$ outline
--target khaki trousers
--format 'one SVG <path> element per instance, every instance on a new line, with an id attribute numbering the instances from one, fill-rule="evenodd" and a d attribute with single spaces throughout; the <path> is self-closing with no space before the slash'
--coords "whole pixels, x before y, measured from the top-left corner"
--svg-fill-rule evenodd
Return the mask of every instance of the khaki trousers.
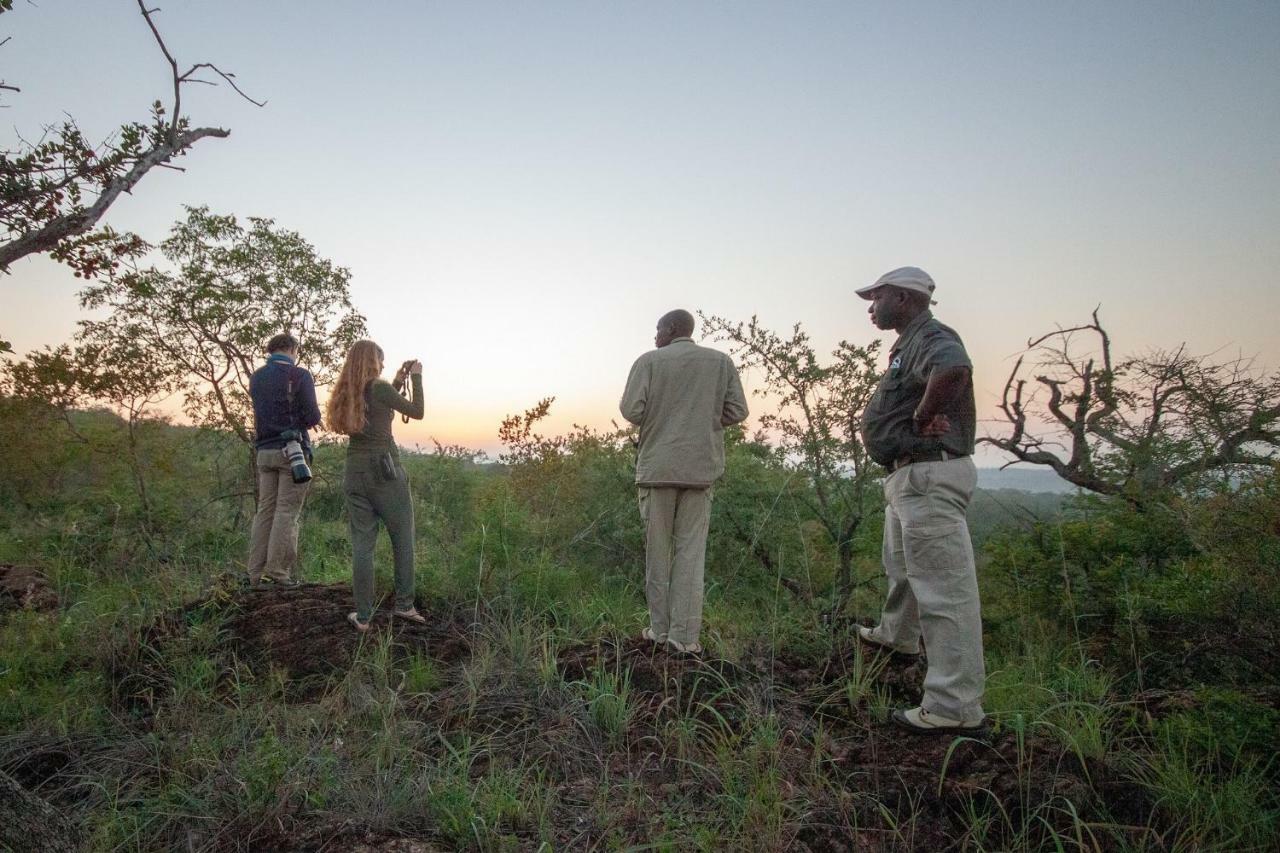
<path id="1" fill-rule="evenodd" d="M 249 580 L 256 583 L 265 576 L 275 580 L 290 580 L 297 558 L 297 543 L 301 512 L 310 483 L 294 483 L 288 462 L 281 449 L 259 449 L 256 456 L 258 487 L 258 504 L 252 527 L 248 565 Z"/>
<path id="2" fill-rule="evenodd" d="M 706 488 L 640 487 L 638 491 L 640 514 L 645 523 L 646 539 L 646 594 L 651 629 L 657 637 L 685 644 L 698 643 L 703 605 L 705 553 L 713 489 Z"/>
<path id="3" fill-rule="evenodd" d="M 922 636 L 928 660 L 922 705 L 928 712 L 969 722 L 983 718 L 981 703 L 985 683 L 980 606 L 973 551 L 966 520 L 966 510 L 976 484 L 976 469 L 970 456 L 951 460 L 910 464 L 892 473 L 885 481 L 885 514 L 883 560 L 889 587 L 879 626 L 872 631 L 876 639 L 908 653 L 918 652 Z"/>

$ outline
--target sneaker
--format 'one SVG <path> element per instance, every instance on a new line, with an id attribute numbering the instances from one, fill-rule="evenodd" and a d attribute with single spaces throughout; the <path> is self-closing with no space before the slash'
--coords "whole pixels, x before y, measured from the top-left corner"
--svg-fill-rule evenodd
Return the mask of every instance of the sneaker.
<path id="1" fill-rule="evenodd" d="M 876 638 L 874 634 L 874 629 L 866 626 L 858 626 L 857 631 L 858 638 L 864 643 L 870 646 L 887 651 L 894 654 L 912 657 L 918 656 L 919 651 L 906 651 L 897 648 Z"/>
<path id="2" fill-rule="evenodd" d="M 985 730 L 985 718 L 967 722 L 953 719 L 929 712 L 921 706 L 907 710 L 896 709 L 892 714 L 891 721 L 897 726 L 916 733 L 977 733 Z"/>
<path id="3" fill-rule="evenodd" d="M 370 623 L 366 621 L 360 621 L 357 613 L 353 611 L 349 613 L 347 619 L 355 628 L 359 632 L 363 634 L 369 631 L 370 627 Z"/>

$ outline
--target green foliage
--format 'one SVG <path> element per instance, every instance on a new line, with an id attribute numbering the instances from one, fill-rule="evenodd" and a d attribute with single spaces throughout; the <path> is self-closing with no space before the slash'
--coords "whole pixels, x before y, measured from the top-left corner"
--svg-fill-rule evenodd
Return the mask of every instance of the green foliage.
<path id="1" fill-rule="evenodd" d="M 837 576 L 839 554 L 806 506 L 812 486 L 767 445 L 731 434 L 708 557 L 704 638 L 711 660 L 681 665 L 626 642 L 643 624 L 643 559 L 628 445 L 583 432 L 553 452 L 497 466 L 447 448 L 404 454 L 420 528 L 418 589 L 425 611 L 464 623 L 468 651 L 457 660 L 438 657 L 435 642 L 407 651 L 385 635 L 354 638 L 355 660 L 300 700 L 285 671 L 265 666 L 230 640 L 232 582 L 246 544 L 249 503 L 234 492 L 240 445 L 234 435 L 137 419 L 134 435 L 151 497 L 151 548 L 139 537 L 146 518 L 128 461 L 128 421 L 108 412 L 63 412 L 25 400 L 0 398 L 0 466 L 0 561 L 36 562 L 49 574 L 63 603 L 57 612 L 0 613 L 0 768 L 16 766 L 33 737 L 67 737 L 102 761 L 70 764 L 59 778 L 87 793 L 70 805 L 99 849 L 217 849 L 359 819 L 361 830 L 475 849 L 647 845 L 660 849 L 787 849 L 833 837 L 879 839 L 903 849 L 970 845 L 976 849 L 1150 849 L 1158 836 L 1183 849 L 1266 849 L 1277 828 L 1274 683 L 1262 645 L 1272 635 L 1280 488 L 1269 478 L 1146 513 L 1119 502 L 1074 502 L 1055 518 L 992 536 L 981 572 L 994 743 L 947 745 L 944 772 L 917 754 L 899 767 L 902 746 L 881 722 L 919 688 L 898 662 L 850 655 L 848 627 L 825 620 L 816 594 Z M 341 490 L 342 446 L 320 446 L 302 531 L 302 576 L 311 581 L 349 582 L 350 562 Z M 869 524 L 855 541 L 855 570 L 877 577 L 878 530 Z M 382 589 L 390 586 L 386 538 L 376 554 Z M 182 610 L 183 601 L 213 589 L 209 605 Z M 883 592 L 869 584 L 861 601 L 869 611 Z"/>
<path id="2" fill-rule="evenodd" d="M 599 667 L 594 673 L 592 679 L 579 683 L 592 720 L 608 740 L 618 740 L 624 733 L 631 714 L 630 702 L 630 670 L 610 671 Z"/>
<path id="3" fill-rule="evenodd" d="M 878 340 L 864 347 L 841 341 L 832 353 L 830 363 L 821 365 L 807 335 L 797 323 L 787 339 L 760 325 L 754 315 L 748 323 L 735 323 L 719 317 L 700 315 L 708 333 L 728 343 L 743 369 L 758 368 L 763 374 L 763 385 L 755 394 L 770 400 L 770 407 L 758 417 L 761 433 L 757 440 L 763 445 L 767 435 L 779 462 L 796 473 L 805 485 L 801 500 L 838 555 L 838 573 L 834 604 L 843 607 L 853 589 L 852 568 L 856 536 L 865 521 L 880 509 L 876 485 L 883 471 L 869 457 L 860 437 L 861 416 L 879 381 Z"/>
<path id="4" fill-rule="evenodd" d="M 1180 703 L 1183 707 L 1156 722 L 1155 732 L 1164 747 L 1197 758 L 1211 758 L 1230 764 L 1251 759 L 1266 761 L 1274 758 L 1273 746 L 1280 742 L 1280 710 L 1235 690 L 1213 687 L 1205 687 L 1188 694 Z"/>
<path id="5" fill-rule="evenodd" d="M 351 343 L 365 335 L 365 321 L 350 302 L 350 272 L 317 255 L 313 247 L 297 233 L 277 228 L 271 219 L 251 217 L 247 229 L 233 216 L 214 215 L 206 207 L 187 207 L 187 219 L 176 223 L 159 248 L 168 268 L 154 265 L 92 284 L 81 293 L 83 307 L 111 312 L 106 319 L 82 322 L 81 341 L 113 353 L 128 345 L 147 352 L 146 367 L 184 393 L 185 411 L 198 424 L 229 430 L 249 441 L 251 416 L 247 382 L 261 360 L 262 347 L 273 334 L 290 330 L 301 342 L 303 363 L 321 386 L 333 378 Z"/>
<path id="6" fill-rule="evenodd" d="M 1225 774 L 1207 760 L 1174 747 L 1134 757 L 1133 775 L 1151 794 L 1161 817 L 1172 826 L 1167 835 L 1169 849 L 1225 851 L 1274 849 L 1280 829 L 1280 812 L 1277 808 L 1273 782 L 1260 764 L 1252 761 L 1235 764 Z"/>

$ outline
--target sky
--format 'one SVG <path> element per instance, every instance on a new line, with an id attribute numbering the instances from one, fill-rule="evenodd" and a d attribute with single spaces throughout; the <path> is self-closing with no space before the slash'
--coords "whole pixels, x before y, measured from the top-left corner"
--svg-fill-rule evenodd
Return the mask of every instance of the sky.
<path id="1" fill-rule="evenodd" d="M 194 125 L 230 127 L 230 138 L 201 140 L 175 170 L 153 170 L 105 221 L 158 243 L 189 204 L 237 215 L 270 217 L 352 272 L 352 296 L 391 364 L 415 356 L 425 363 L 427 419 L 396 430 L 402 443 L 456 443 L 494 450 L 500 419 L 554 394 L 550 433 L 578 424 L 609 427 L 631 361 L 651 346 L 655 319 L 675 306 L 786 329 L 802 322 L 820 350 L 879 338 L 854 290 L 902 264 L 924 267 L 938 283 L 936 315 L 961 333 L 974 361 L 979 418 L 991 418 L 1009 368 L 1030 337 L 1084 321 L 1097 305 L 1120 354 L 1187 343 L 1191 351 L 1252 355 L 1272 370 L 1280 365 L 1280 281 L 1280 2 L 985 3 L 725 2 L 268 2 L 165 0 L 156 20 L 180 65 L 215 61 L 266 107 L 259 109 L 224 87 L 188 87 L 182 102 Z M 23 90 L 4 96 L 3 146 L 69 114 L 95 139 L 169 96 L 169 71 L 133 1 L 20 0 L 0 21 L 0 77 Z M 42 257 L 20 261 L 0 284 L 0 334 L 21 352 L 70 339 L 81 316 L 72 274 Z"/>

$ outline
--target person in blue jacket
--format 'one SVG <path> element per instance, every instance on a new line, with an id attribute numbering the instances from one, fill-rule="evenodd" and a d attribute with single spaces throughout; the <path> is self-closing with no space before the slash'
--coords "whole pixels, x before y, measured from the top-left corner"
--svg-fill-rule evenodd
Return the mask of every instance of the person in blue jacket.
<path id="1" fill-rule="evenodd" d="M 308 431 L 321 423 L 321 414 L 317 404 L 314 381 L 310 373 L 297 365 L 300 349 L 298 340 L 289 333 L 281 333 L 271 338 L 267 345 L 268 361 L 251 376 L 249 390 L 253 402 L 258 492 L 257 511 L 253 522 L 247 568 L 250 583 L 257 584 L 267 581 L 289 586 L 298 584 L 294 574 L 300 516 L 310 481 L 297 483 L 286 449 L 296 440 L 309 462 L 312 453 Z"/>

